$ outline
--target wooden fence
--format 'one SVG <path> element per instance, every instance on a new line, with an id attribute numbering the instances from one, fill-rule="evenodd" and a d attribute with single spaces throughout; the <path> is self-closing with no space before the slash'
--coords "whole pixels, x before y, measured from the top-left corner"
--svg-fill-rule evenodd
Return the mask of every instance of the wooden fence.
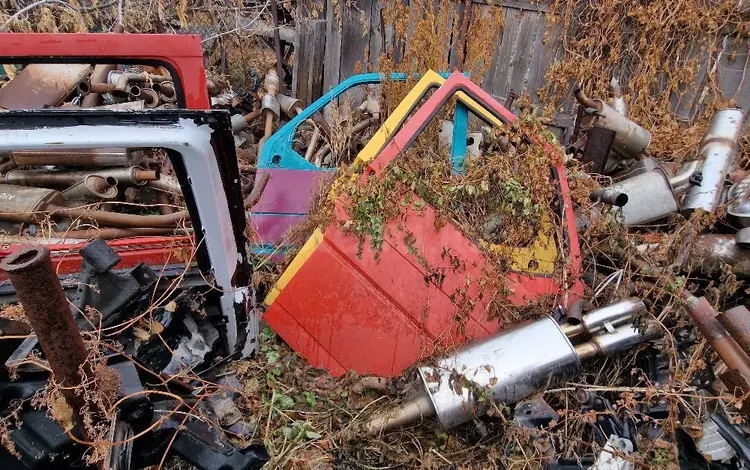
<path id="1" fill-rule="evenodd" d="M 295 67 L 295 88 L 300 99 L 307 104 L 346 78 L 356 73 L 357 64 L 366 64 L 369 56 L 370 62 L 375 62 L 382 49 L 392 43 L 393 32 L 385 26 L 381 14 L 383 6 L 380 0 L 299 0 L 297 18 L 299 35 Z M 538 104 L 537 90 L 545 85 L 545 74 L 555 58 L 561 56 L 560 44 L 561 22 L 548 21 L 549 7 L 546 1 L 506 0 L 499 6 L 488 4 L 487 0 L 473 0 L 472 4 L 479 7 L 483 14 L 490 14 L 490 9 L 503 8 L 504 26 L 498 36 L 492 64 L 481 85 L 484 89 L 503 102 L 511 92 L 519 95 L 523 92 L 530 93 L 534 102 Z M 724 40 L 726 50 L 731 46 L 734 53 L 731 61 L 728 53 L 719 52 L 716 62 L 709 64 L 707 51 L 696 52 L 704 55 L 701 69 L 695 78 L 694 83 L 681 99 L 673 99 L 673 108 L 680 117 L 689 118 L 699 109 L 699 100 L 708 67 L 718 67 L 720 87 L 725 96 L 736 98 L 739 106 L 747 110 L 750 105 L 750 80 L 745 80 L 748 62 L 749 43 L 745 40 L 735 48 L 732 37 Z M 555 114 L 553 126 L 559 129 L 558 136 L 566 139 L 572 130 L 575 108 L 571 99 Z M 461 22 L 464 6 L 463 1 L 455 3 L 449 21 Z M 455 66 L 457 48 L 454 40 L 454 47 L 447 47 L 448 63 Z"/>

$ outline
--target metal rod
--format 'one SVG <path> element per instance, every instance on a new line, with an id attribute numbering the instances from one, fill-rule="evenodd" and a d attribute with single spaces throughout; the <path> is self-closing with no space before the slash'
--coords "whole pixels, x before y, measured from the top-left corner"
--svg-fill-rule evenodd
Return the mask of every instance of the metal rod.
<path id="1" fill-rule="evenodd" d="M 698 298 L 688 293 L 683 294 L 691 318 L 703 335 L 729 369 L 734 370 L 750 381 L 750 358 L 740 347 L 716 318 L 717 313 L 704 297 Z"/>
<path id="2" fill-rule="evenodd" d="M 633 297 L 625 299 L 603 307 L 593 310 L 582 316 L 580 324 L 576 325 L 569 324 L 561 326 L 563 333 L 570 339 L 574 339 L 586 336 L 594 335 L 606 329 L 610 329 L 623 324 L 631 320 L 637 314 L 646 310 L 645 305 L 642 300 Z"/>
<path id="3" fill-rule="evenodd" d="M 283 61 L 281 49 L 281 42 L 279 29 L 278 12 L 278 8 L 276 0 L 271 0 L 271 5 L 272 21 L 274 29 L 274 43 L 275 53 L 277 61 L 277 65 L 280 82 L 283 83 L 284 79 Z"/>
<path id="4" fill-rule="evenodd" d="M 628 201 L 628 195 L 624 193 L 610 189 L 603 188 L 594 190 L 590 194 L 590 199 L 595 202 L 599 202 L 600 201 L 613 206 L 621 207 L 626 205 Z"/>
<path id="5" fill-rule="evenodd" d="M 44 354 L 52 369 L 55 381 L 61 385 L 60 390 L 73 411 L 75 422 L 83 425 L 80 412 L 87 404 L 82 393 L 77 393 L 76 389 L 84 385 L 84 377 L 90 380 L 94 377 L 91 365 L 87 360 L 87 352 L 52 264 L 48 248 L 36 245 L 23 248 L 12 253 L 0 263 L 0 268 L 8 274 L 25 314 L 34 330 Z"/>
<path id="6" fill-rule="evenodd" d="M 133 164 L 135 157 L 127 152 L 125 149 L 92 149 L 70 150 L 50 150 L 29 150 L 13 151 L 10 155 L 13 162 L 18 166 L 58 165 L 76 167 L 97 167 L 128 166 Z"/>

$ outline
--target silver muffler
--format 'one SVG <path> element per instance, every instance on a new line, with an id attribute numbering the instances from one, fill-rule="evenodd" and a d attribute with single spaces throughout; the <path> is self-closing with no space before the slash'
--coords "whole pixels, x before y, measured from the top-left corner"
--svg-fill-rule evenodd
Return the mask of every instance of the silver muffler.
<path id="1" fill-rule="evenodd" d="M 613 354 L 659 337 L 662 333 L 658 322 L 647 322 L 645 329 L 639 330 L 630 324 L 623 324 L 606 332 L 595 325 L 607 324 L 601 319 L 584 320 L 590 330 L 601 332 L 575 347 L 565 332 L 552 318 L 546 317 L 540 320 L 525 323 L 481 341 L 468 345 L 433 365 L 419 367 L 419 373 L 425 390 L 395 410 L 376 416 L 365 424 L 365 433 L 372 435 L 434 415 L 443 429 L 453 428 L 487 412 L 493 402 L 514 403 L 575 376 L 581 372 L 581 361 L 598 356 Z M 601 317 L 623 320 L 632 317 L 644 304 L 629 298 L 624 304 L 604 314 L 604 309 L 598 309 Z M 579 331 L 569 331 L 575 336 Z"/>
<path id="2" fill-rule="evenodd" d="M 682 202 L 682 214 L 688 216 L 698 208 L 711 213 L 721 204 L 721 196 L 728 173 L 734 168 L 737 149 L 737 141 L 741 133 L 744 116 L 743 110 L 735 108 L 728 108 L 714 114 L 708 131 L 702 141 L 698 157 L 704 161 L 700 169 L 702 178 L 699 185 L 691 186 L 688 190 Z"/>

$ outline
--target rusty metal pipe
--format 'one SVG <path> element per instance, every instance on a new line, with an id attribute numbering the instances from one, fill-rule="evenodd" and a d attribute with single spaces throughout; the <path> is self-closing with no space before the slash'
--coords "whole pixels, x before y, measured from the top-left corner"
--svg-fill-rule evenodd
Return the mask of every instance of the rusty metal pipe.
<path id="1" fill-rule="evenodd" d="M 118 193 L 117 186 L 117 180 L 112 177 L 104 177 L 96 175 L 89 175 L 81 181 L 62 192 L 62 196 L 65 198 L 66 202 L 77 201 L 94 201 L 108 199 L 112 199 L 116 197 Z"/>
<path id="2" fill-rule="evenodd" d="M 169 176 L 161 176 L 158 180 L 148 181 L 148 185 L 153 188 L 158 190 L 168 192 L 179 195 L 182 195 L 182 190 L 180 185 L 176 178 Z"/>
<path id="3" fill-rule="evenodd" d="M 105 83 L 110 72 L 116 69 L 116 64 L 100 64 L 95 66 L 92 74 L 89 80 L 93 84 L 98 84 Z M 88 108 L 100 105 L 102 101 L 100 93 L 90 92 L 83 97 L 81 104 L 83 108 Z M 79 85 L 79 91 L 80 89 L 80 83 Z"/>
<path id="4" fill-rule="evenodd" d="M 176 90 L 173 82 L 166 81 L 159 83 L 157 82 L 152 84 L 152 89 L 159 94 L 159 96 L 163 101 L 171 103 L 176 102 Z"/>
<path id="5" fill-rule="evenodd" d="M 106 83 L 95 83 L 88 79 L 82 80 L 78 83 L 78 92 L 84 96 L 90 93 L 108 93 L 116 91 L 124 92 L 128 92 L 129 88 L 132 83 L 138 83 L 161 82 L 172 81 L 170 77 L 146 73 L 126 73 L 115 71 L 109 71 L 107 78 Z"/>
<path id="6" fill-rule="evenodd" d="M 750 311 L 744 306 L 738 306 L 718 314 L 717 319 L 721 324 L 738 344 L 746 354 L 750 355 Z"/>
<path id="7" fill-rule="evenodd" d="M 15 163 L 12 161 L 8 161 L 1 164 L 0 165 L 0 174 L 3 174 L 16 167 Z"/>
<path id="8" fill-rule="evenodd" d="M 268 110 L 264 110 L 265 118 L 265 124 L 264 135 L 261 139 L 258 144 L 258 149 L 257 154 L 261 156 L 262 149 L 266 141 L 270 138 L 273 133 L 274 116 L 273 112 Z"/>
<path id="9" fill-rule="evenodd" d="M 270 176 L 268 172 L 265 172 L 259 175 L 258 175 L 254 183 L 252 190 L 244 202 L 244 206 L 246 210 L 249 210 L 258 203 L 266 186 L 267 186 Z"/>
<path id="10" fill-rule="evenodd" d="M 577 101 L 582 105 L 589 108 L 599 109 L 599 107 L 595 101 L 587 96 L 580 87 L 579 87 L 574 90 L 574 95 Z"/>
<path id="11" fill-rule="evenodd" d="M 307 161 L 311 161 L 315 151 L 318 142 L 321 136 L 321 132 L 319 126 L 315 126 L 307 148 L 304 157 Z"/>
<path id="12" fill-rule="evenodd" d="M 36 186 L 65 188 L 74 185 L 88 177 L 94 175 L 103 178 L 114 178 L 120 184 L 126 184 L 139 186 L 159 179 L 160 175 L 158 170 L 145 170 L 140 167 L 135 166 L 127 168 L 116 168 L 86 171 L 57 171 L 35 170 L 12 170 L 6 173 L 3 179 L 4 183 Z"/>
<path id="13" fill-rule="evenodd" d="M 26 166 L 55 165 L 77 167 L 98 167 L 129 166 L 135 164 L 139 159 L 138 154 L 129 152 L 125 149 L 111 148 L 98 149 L 60 150 L 53 149 L 41 150 L 24 150 L 14 151 L 9 154 L 16 166 Z"/>
<path id="14" fill-rule="evenodd" d="M 52 369 L 54 380 L 61 386 L 60 390 L 72 410 L 77 424 L 83 425 L 80 412 L 87 404 L 78 389 L 85 386 L 84 378 L 90 380 L 94 377 L 91 365 L 87 360 L 87 351 L 74 320 L 67 301 L 51 261 L 49 250 L 45 247 L 36 245 L 23 248 L 12 253 L 0 263 L 0 268 L 8 274 L 25 314 L 37 337 L 42 350 Z"/>
<path id="15" fill-rule="evenodd" d="M 107 240 L 148 236 L 175 235 L 187 235 L 193 232 L 190 230 L 151 228 L 98 228 L 94 229 L 71 230 L 63 232 L 53 232 L 47 235 L 34 237 L 32 236 L 19 236 L 0 234 L 0 244 L 36 244 L 49 245 L 77 243 L 96 238 Z"/>
<path id="16" fill-rule="evenodd" d="M 684 293 L 683 297 L 692 320 L 715 351 L 728 368 L 737 372 L 747 379 L 750 379 L 750 358 L 729 334 L 716 317 L 717 313 L 704 297 L 698 298 L 688 293 Z"/>
<path id="17" fill-rule="evenodd" d="M 166 215 L 138 215 L 96 210 L 92 210 L 84 208 L 70 208 L 53 205 L 50 205 L 46 208 L 55 216 L 62 216 L 70 218 L 90 220 L 107 226 L 131 228 L 170 228 L 179 227 L 181 223 L 185 222 L 189 220 L 189 215 L 186 211 L 182 211 Z"/>
<path id="18" fill-rule="evenodd" d="M 584 301 L 581 299 L 576 299 L 570 306 L 567 312 L 566 321 L 567 323 L 576 326 L 581 324 L 583 313 L 583 307 Z"/>
<path id="19" fill-rule="evenodd" d="M 145 108 L 153 108 L 157 107 L 160 103 L 160 99 L 159 94 L 155 91 L 151 89 L 147 88 L 142 88 L 139 93 L 138 98 L 144 101 Z"/>

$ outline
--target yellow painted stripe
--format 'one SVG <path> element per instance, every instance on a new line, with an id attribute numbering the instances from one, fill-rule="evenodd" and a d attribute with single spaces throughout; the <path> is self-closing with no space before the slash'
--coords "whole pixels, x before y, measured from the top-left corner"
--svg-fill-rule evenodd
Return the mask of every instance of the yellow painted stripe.
<path id="1" fill-rule="evenodd" d="M 323 233 L 320 228 L 316 228 L 313 233 L 300 250 L 290 264 L 271 289 L 264 301 L 267 306 L 271 305 L 294 276 L 301 268 L 304 263 L 310 258 L 314 251 L 323 239 Z"/>

